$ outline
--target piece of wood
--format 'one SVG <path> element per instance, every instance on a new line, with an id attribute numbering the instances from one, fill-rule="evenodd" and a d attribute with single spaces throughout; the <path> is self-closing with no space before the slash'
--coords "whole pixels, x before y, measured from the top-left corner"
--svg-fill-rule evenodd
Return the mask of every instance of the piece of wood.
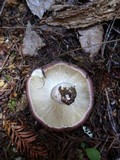
<path id="1" fill-rule="evenodd" d="M 112 20 L 113 18 L 120 19 L 120 0 L 93 0 L 93 1 L 88 3 L 84 5 L 78 6 L 71 6 L 65 5 L 67 6 L 61 5 L 57 5 L 53 6 L 53 16 L 48 18 L 47 21 L 46 19 L 47 24 L 54 26 L 62 26 L 68 28 L 82 28 L 86 27 L 103 22 L 104 21 Z"/>

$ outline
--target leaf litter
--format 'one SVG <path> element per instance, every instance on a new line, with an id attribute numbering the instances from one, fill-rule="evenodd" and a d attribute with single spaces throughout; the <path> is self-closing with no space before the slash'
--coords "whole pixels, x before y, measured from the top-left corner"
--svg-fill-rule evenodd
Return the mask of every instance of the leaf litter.
<path id="1" fill-rule="evenodd" d="M 28 12 L 22 13 L 23 17 L 19 20 L 15 18 L 15 13 L 11 12 L 11 8 L 4 8 L 3 12 L 2 23 L 3 27 L 9 27 L 3 29 L 4 35 L 10 36 L 10 46 L 8 49 L 6 44 L 4 44 L 6 48 L 5 53 L 8 57 L 3 61 L 5 62 L 0 74 L 0 79 L 4 81 L 7 86 L 1 94 L 0 92 L 0 110 L 9 121 L 6 121 L 7 133 L 1 125 L 0 136 L 3 134 L 10 133 L 11 140 L 2 138 L 0 144 L 0 152 L 2 159 L 6 159 L 5 156 L 9 159 L 9 157 L 16 158 L 22 155 L 24 160 L 27 154 L 16 152 L 17 156 L 12 150 L 11 139 L 16 146 L 16 142 L 19 150 L 23 151 L 22 145 L 25 144 L 25 141 L 21 142 L 16 134 L 14 134 L 17 129 L 12 127 L 14 120 L 18 128 L 24 133 L 28 133 L 29 131 L 37 135 L 37 141 L 31 142 L 32 147 L 40 146 L 40 152 L 43 156 L 38 157 L 43 160 L 55 159 L 66 159 L 73 160 L 78 159 L 81 152 L 83 159 L 89 159 L 80 145 L 84 142 L 89 150 L 94 147 L 99 151 L 102 160 L 109 158 L 115 159 L 120 157 L 118 152 L 120 147 L 119 135 L 120 131 L 120 107 L 120 101 L 119 97 L 120 93 L 120 82 L 119 84 L 120 76 L 120 63 L 119 54 L 120 56 L 119 48 L 120 44 L 117 39 L 120 39 L 120 31 L 119 26 L 115 23 L 111 28 L 107 42 L 105 42 L 104 53 L 102 58 L 100 49 L 99 54 L 95 54 L 94 61 L 91 61 L 87 53 L 80 46 L 75 34 L 74 30 L 69 30 L 61 28 L 60 30 L 53 27 L 50 31 L 48 26 L 42 31 L 42 36 L 46 43 L 46 47 L 39 49 L 37 48 L 37 56 L 26 56 L 21 54 L 22 38 L 24 38 L 25 34 L 20 35 L 20 33 L 25 33 L 27 21 L 34 22 L 34 29 L 38 29 L 37 32 L 39 34 L 41 22 L 36 18 L 33 18 L 32 14 Z M 95 100 L 94 108 L 89 119 L 88 119 L 84 125 L 89 128 L 88 132 L 92 131 L 92 136 L 88 136 L 81 127 L 69 132 L 64 131 L 60 132 L 50 131 L 46 128 L 45 128 L 34 119 L 28 107 L 28 103 L 26 100 L 26 93 L 25 89 L 26 81 L 33 69 L 49 63 L 55 60 L 60 60 L 73 63 L 86 70 L 90 75 L 94 82 Z M 10 111 L 8 104 L 11 103 L 14 107 L 14 111 Z M 106 31 L 108 27 L 105 23 L 104 26 L 104 30 Z M 19 40 L 12 41 L 16 39 L 13 35 L 17 36 Z M 115 125 L 116 133 L 114 130 L 113 121 Z M 17 11 L 17 6 L 12 10 Z M 10 12 L 9 16 L 5 14 Z M 22 24 L 21 28 L 18 27 Z M 41 144 L 45 144 L 42 147 Z M 2 124 L 1 120 L 0 124 Z"/>
<path id="2" fill-rule="evenodd" d="M 28 22 L 25 34 L 23 41 L 23 46 L 22 51 L 24 55 L 34 56 L 38 55 L 38 52 L 37 51 L 43 47 L 44 45 L 45 47 L 45 44 L 40 36 L 38 36 L 38 34 L 34 31 L 32 29 L 32 24 L 31 26 L 30 22 Z"/>
<path id="3" fill-rule="evenodd" d="M 103 38 L 104 31 L 102 26 L 100 25 L 98 26 L 90 27 L 86 29 L 80 29 L 76 32 L 78 32 L 78 38 L 82 48 L 85 52 L 90 53 L 91 58 L 92 57 L 96 55 L 94 54 L 97 54 L 99 51 L 100 50 Z"/>
<path id="4" fill-rule="evenodd" d="M 54 0 L 33 0 L 35 1 L 31 0 L 26 0 L 28 6 L 34 15 L 37 15 L 41 20 L 43 16 L 46 11 L 50 9 L 50 7 L 54 4 Z"/>

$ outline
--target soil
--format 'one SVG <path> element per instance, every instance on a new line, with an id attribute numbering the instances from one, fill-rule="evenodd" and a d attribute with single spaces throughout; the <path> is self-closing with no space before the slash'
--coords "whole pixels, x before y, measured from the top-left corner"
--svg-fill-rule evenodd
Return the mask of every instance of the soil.
<path id="1" fill-rule="evenodd" d="M 100 155 L 102 160 L 114 160 L 120 157 L 120 19 L 114 19 L 110 21 L 101 23 L 104 29 L 104 37 L 102 46 L 98 54 L 91 58 L 89 53 L 85 53 L 82 49 L 76 35 L 76 29 L 67 29 L 63 27 L 59 27 L 47 26 L 44 22 L 40 21 L 38 17 L 33 15 L 27 6 L 25 0 L 17 1 L 17 0 L 5 4 L 5 5 L 0 18 L 0 89 L 0 152 L 1 160 L 15 160 L 19 159 L 24 160 L 31 159 L 52 160 L 89 160 L 86 152 L 86 148 L 96 148 Z M 26 94 L 26 82 L 32 71 L 36 68 L 43 66 L 53 61 L 58 61 L 69 62 L 78 66 L 87 71 L 93 81 L 94 87 L 94 105 L 90 116 L 84 124 L 85 125 L 71 131 L 61 131 L 59 132 L 51 130 L 38 123 L 31 114 Z M 21 49 L 26 27 L 28 21 L 32 24 L 33 28 L 44 40 L 46 46 L 38 51 L 38 56 L 27 56 L 23 55 Z M 31 143 L 29 138 L 25 141 L 25 137 L 30 138 L 25 133 L 25 132 L 30 134 L 32 138 Z M 1 5 L 0 6 L 2 8 L 4 2 L 0 1 Z M 16 126 L 22 127 L 17 131 Z M 36 152 L 29 148 L 29 144 Z M 49 16 L 49 12 L 47 12 L 45 16 Z M 39 149 L 39 153 L 35 150 Z M 85 127 L 87 132 L 83 129 Z"/>

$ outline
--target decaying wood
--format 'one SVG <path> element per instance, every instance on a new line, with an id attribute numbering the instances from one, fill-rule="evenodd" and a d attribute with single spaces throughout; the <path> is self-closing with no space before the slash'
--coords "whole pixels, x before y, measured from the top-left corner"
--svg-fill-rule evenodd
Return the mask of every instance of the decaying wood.
<path id="1" fill-rule="evenodd" d="M 53 7 L 53 16 L 49 18 L 46 20 L 47 24 L 55 26 L 62 26 L 68 28 L 82 28 L 90 26 L 101 22 L 110 20 L 114 18 L 114 17 L 120 19 L 120 0 L 95 0 L 92 2 L 88 3 L 84 5 L 78 6 L 71 6 L 57 5 Z"/>

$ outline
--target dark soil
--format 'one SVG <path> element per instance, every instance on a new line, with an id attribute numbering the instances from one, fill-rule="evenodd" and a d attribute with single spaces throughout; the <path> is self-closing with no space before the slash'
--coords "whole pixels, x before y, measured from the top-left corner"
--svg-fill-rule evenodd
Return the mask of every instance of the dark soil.
<path id="1" fill-rule="evenodd" d="M 17 150 L 16 147 L 19 140 L 14 141 L 12 135 L 8 136 L 8 131 L 3 126 L 3 119 L 9 120 L 9 123 L 16 122 L 16 125 L 25 125 L 25 132 L 29 131 L 33 132 L 38 138 L 30 145 L 37 146 L 41 146 L 42 148 L 41 154 L 37 159 L 48 160 L 79 160 L 81 154 L 84 160 L 89 160 L 84 149 L 86 148 L 96 147 L 101 156 L 101 160 L 114 160 L 120 157 L 120 20 L 115 19 L 107 22 L 103 22 L 104 32 L 104 42 L 98 54 L 91 59 L 89 54 L 84 52 L 81 48 L 74 29 L 69 30 L 64 28 L 48 26 L 42 22 L 35 16 L 31 13 L 24 0 L 23 0 L 16 4 L 6 4 L 0 18 L 0 80 L 3 80 L 6 86 L 4 89 L 0 89 L 0 154 L 1 160 L 13 160 L 19 157 L 23 160 L 27 160 L 29 156 L 25 150 Z M 94 87 L 94 106 L 90 116 L 84 125 L 93 135 L 92 137 L 85 133 L 82 126 L 72 131 L 64 131 L 58 132 L 47 129 L 35 120 L 29 109 L 28 101 L 26 97 L 26 81 L 33 70 L 53 61 L 61 61 L 73 63 L 87 71 L 93 81 Z M 21 51 L 23 37 L 24 37 L 26 26 L 29 20 L 33 26 L 33 28 L 38 34 L 42 36 L 46 44 L 46 46 L 39 50 L 39 55 L 36 57 L 24 56 Z M 31 159 L 35 159 L 33 154 Z M 1 118 L 2 115 L 5 118 Z M 2 2 L 0 0 L 1 6 Z M 84 143 L 85 148 L 83 146 Z"/>

